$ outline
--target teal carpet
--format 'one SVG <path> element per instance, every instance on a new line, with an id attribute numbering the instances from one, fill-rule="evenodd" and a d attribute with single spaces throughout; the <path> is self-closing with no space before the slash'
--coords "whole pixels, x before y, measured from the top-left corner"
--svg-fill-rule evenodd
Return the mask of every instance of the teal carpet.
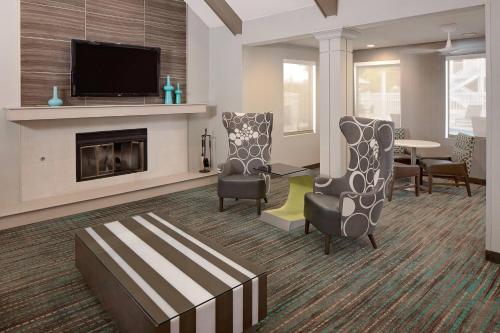
<path id="1" fill-rule="evenodd" d="M 401 191 L 396 193 L 393 202 L 387 204 L 375 235 L 380 248 L 374 251 L 366 237 L 356 240 L 334 239 L 330 256 L 323 255 L 323 238 L 316 230 L 306 237 L 301 229 L 288 233 L 265 224 L 257 219 L 253 202 L 226 200 L 226 211 L 219 214 L 215 185 L 7 230 L 0 232 L 0 332 L 42 332 L 63 331 L 74 332 L 117 331 L 116 326 L 86 286 L 81 276 L 74 266 L 73 235 L 79 229 L 150 211 L 166 212 L 173 220 L 186 225 L 268 270 L 268 318 L 258 326 L 258 332 L 311 332 L 315 331 L 380 332 L 500 332 L 500 266 L 484 261 L 484 234 L 485 187 L 473 186 L 473 198 L 466 197 L 464 188 L 437 188 L 435 193 L 415 198 L 412 193 Z M 284 201 L 287 191 L 287 180 L 273 180 L 273 195 L 267 208 L 279 206 Z"/>

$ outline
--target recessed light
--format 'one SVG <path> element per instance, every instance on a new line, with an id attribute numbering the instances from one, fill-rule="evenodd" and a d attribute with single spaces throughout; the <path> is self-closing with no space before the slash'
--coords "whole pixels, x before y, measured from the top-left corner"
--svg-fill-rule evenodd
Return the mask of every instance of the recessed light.
<path id="1" fill-rule="evenodd" d="M 373 48 L 377 45 L 373 44 L 367 44 L 366 47 L 369 48 Z"/>
<path id="2" fill-rule="evenodd" d="M 478 36 L 478 33 L 473 32 L 469 32 L 467 33 L 463 33 L 462 36 L 466 38 L 469 38 Z"/>

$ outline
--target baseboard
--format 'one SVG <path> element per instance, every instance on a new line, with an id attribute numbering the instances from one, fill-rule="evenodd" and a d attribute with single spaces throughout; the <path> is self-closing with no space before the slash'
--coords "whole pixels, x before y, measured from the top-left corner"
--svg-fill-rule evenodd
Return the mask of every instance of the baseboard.
<path id="1" fill-rule="evenodd" d="M 303 166 L 304 168 L 311 169 L 315 169 L 320 168 L 320 163 L 315 163 L 317 164 L 306 165 L 308 166 Z"/>
<path id="2" fill-rule="evenodd" d="M 500 253 L 492 251 L 486 250 L 485 253 L 485 259 L 488 261 L 498 264 L 500 264 Z"/>
<path id="3" fill-rule="evenodd" d="M 0 230 L 11 228 L 66 216 L 127 203 L 190 189 L 215 183 L 217 179 L 215 175 L 207 177 L 201 178 L 145 189 L 99 198 L 78 202 L 47 208 L 6 216 L 0 217 Z"/>

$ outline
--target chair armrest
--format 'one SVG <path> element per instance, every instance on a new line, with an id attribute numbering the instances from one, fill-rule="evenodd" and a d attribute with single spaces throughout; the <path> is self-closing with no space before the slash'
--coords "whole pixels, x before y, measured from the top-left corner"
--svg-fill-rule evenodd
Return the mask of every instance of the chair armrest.
<path id="1" fill-rule="evenodd" d="M 231 175 L 232 173 L 231 161 L 229 159 L 222 163 L 218 164 L 217 171 L 219 179 L 220 178 L 221 178 Z"/>
<path id="2" fill-rule="evenodd" d="M 383 207 L 384 199 L 383 190 L 384 182 L 380 181 L 375 188 L 368 192 L 364 193 L 359 193 L 348 191 L 341 193 L 339 203 L 339 210 L 341 214 L 341 232 L 344 237 L 358 237 L 364 235 L 372 228 L 376 225 L 380 216 Z M 345 228 L 348 224 L 349 228 Z"/>
<path id="3" fill-rule="evenodd" d="M 313 192 L 326 195 L 331 195 L 338 196 L 346 188 L 342 185 L 344 182 L 344 178 L 330 178 L 321 176 L 317 176 L 314 181 L 314 187 Z"/>
<path id="4" fill-rule="evenodd" d="M 428 159 L 441 160 L 447 160 L 451 161 L 453 159 L 449 156 L 442 156 L 440 157 L 419 157 L 420 160 Z"/>

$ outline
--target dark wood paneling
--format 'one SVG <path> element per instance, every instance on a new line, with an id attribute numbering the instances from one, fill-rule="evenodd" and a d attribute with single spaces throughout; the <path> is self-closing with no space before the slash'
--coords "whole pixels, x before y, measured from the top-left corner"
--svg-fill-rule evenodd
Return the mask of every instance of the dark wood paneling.
<path id="1" fill-rule="evenodd" d="M 21 35 L 25 37 L 34 37 L 50 39 L 69 40 L 74 38 L 81 39 L 85 38 L 85 13 L 81 11 L 70 10 L 66 9 L 21 2 Z"/>
<path id="2" fill-rule="evenodd" d="M 87 97 L 86 100 L 86 104 L 89 105 L 127 105 L 138 104 L 136 105 L 144 104 L 144 97 Z"/>
<path id="3" fill-rule="evenodd" d="M 121 18 L 138 20 L 140 21 L 144 21 L 145 8 L 144 7 L 144 0 L 105 0 L 107 1 L 99 0 L 87 0 L 87 4 L 86 7 L 87 13 L 93 13 L 110 16 Z"/>
<path id="4" fill-rule="evenodd" d="M 87 30 L 87 40 L 92 40 L 104 42 L 120 43 L 138 45 L 144 45 L 144 23 L 140 21 L 130 20 L 114 17 L 104 16 L 91 13 L 87 13 L 86 26 Z"/>
<path id="5" fill-rule="evenodd" d="M 161 87 L 163 87 L 167 74 L 171 76 L 173 84 L 180 82 L 183 93 L 183 102 L 186 101 L 186 5 L 183 0 L 87 0 L 85 5 L 85 0 L 22 0 L 21 5 L 21 55 L 22 76 L 21 96 L 22 106 L 46 105 L 52 94 L 52 85 L 58 85 L 61 89 L 61 97 L 66 105 L 81 105 L 86 103 L 90 105 L 109 104 L 152 104 L 163 103 L 163 89 L 160 97 L 132 98 L 70 98 L 69 90 L 70 80 L 70 39 L 85 39 L 105 42 L 152 46 L 162 48 L 161 61 Z"/>
<path id="6" fill-rule="evenodd" d="M 64 74 L 70 73 L 70 53 L 71 43 L 68 41 L 57 41 L 53 40 L 29 38 L 23 37 L 21 40 L 21 71 L 30 72 L 44 72 Z"/>
<path id="7" fill-rule="evenodd" d="M 145 0 L 146 8 L 146 23 L 153 25 L 168 25 L 172 31 L 181 30 L 185 32 L 186 22 L 186 3 L 182 0 Z"/>
<path id="8" fill-rule="evenodd" d="M 46 106 L 48 101 L 52 96 L 52 86 L 59 86 L 59 97 L 64 100 L 65 105 L 84 105 L 86 101 L 82 98 L 74 98 L 70 97 L 70 75 L 65 74 L 39 73 L 21 72 L 21 88 L 22 92 L 21 99 L 21 104 L 24 106 Z"/>
<path id="9" fill-rule="evenodd" d="M 22 0 L 22 2 L 42 5 L 66 9 L 84 11 L 85 9 L 85 0 Z"/>

